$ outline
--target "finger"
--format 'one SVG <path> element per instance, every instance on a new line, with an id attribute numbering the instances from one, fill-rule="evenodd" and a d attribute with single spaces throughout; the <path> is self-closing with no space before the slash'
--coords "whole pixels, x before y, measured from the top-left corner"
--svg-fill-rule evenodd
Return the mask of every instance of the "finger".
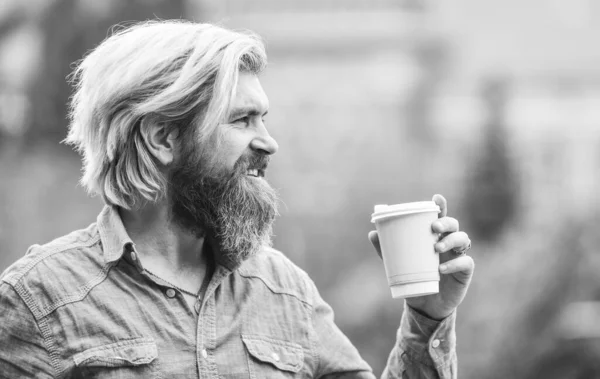
<path id="1" fill-rule="evenodd" d="M 459 222 L 455 218 L 449 217 L 443 217 L 438 219 L 432 223 L 432 231 L 436 233 L 440 233 L 457 232 L 459 229 Z"/>
<path id="2" fill-rule="evenodd" d="M 467 255 L 464 255 L 452 260 L 445 262 L 439 266 L 440 273 L 445 274 L 462 273 L 468 277 L 473 273 L 475 265 L 474 261 L 472 257 Z"/>
<path id="3" fill-rule="evenodd" d="M 370 241 L 371 242 L 380 258 L 381 258 L 381 249 L 378 235 L 377 231 L 373 231 L 375 230 L 368 232 L 368 237 Z"/>
<path id="4" fill-rule="evenodd" d="M 435 194 L 432 199 L 440 208 L 440 212 L 438 217 L 443 218 L 441 217 L 446 217 L 447 213 L 447 202 L 445 198 L 441 195 L 439 194 Z"/>
<path id="5" fill-rule="evenodd" d="M 444 253 L 456 248 L 458 250 L 460 250 L 468 247 L 471 241 L 468 235 L 464 232 L 459 231 L 446 235 L 442 240 L 435 244 L 435 250 L 439 253 Z"/>

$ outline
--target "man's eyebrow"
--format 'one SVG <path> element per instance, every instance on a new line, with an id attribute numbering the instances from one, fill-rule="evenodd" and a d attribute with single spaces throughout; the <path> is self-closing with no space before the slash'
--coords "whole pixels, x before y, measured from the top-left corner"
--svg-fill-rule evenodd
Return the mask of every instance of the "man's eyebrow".
<path id="1" fill-rule="evenodd" d="M 245 107 L 241 108 L 238 108 L 233 110 L 230 114 L 230 119 L 235 119 L 242 115 L 255 116 L 265 116 L 268 114 L 268 110 L 261 114 L 261 112 L 255 107 Z"/>

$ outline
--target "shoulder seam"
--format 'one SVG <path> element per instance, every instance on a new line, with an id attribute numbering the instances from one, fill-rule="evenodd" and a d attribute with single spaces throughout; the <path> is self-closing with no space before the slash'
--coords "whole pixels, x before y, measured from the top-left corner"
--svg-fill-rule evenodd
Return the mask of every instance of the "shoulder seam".
<path id="1" fill-rule="evenodd" d="M 49 353 L 51 362 L 55 372 L 59 376 L 63 373 L 64 369 L 60 370 L 60 356 L 58 351 L 54 347 L 55 345 L 52 337 L 52 333 L 48 324 L 48 320 L 44 317 L 39 320 L 40 321 L 36 320 L 36 323 L 41 332 L 44 339 L 46 349 Z"/>
<path id="2" fill-rule="evenodd" d="M 60 373 L 59 369 L 60 361 L 58 353 L 53 347 L 51 336 L 52 336 L 45 318 L 38 319 L 35 315 L 33 301 L 30 295 L 21 291 L 17 290 L 17 288 L 10 283 L 3 281 L 6 285 L 11 287 L 14 292 L 23 303 L 33 317 L 33 321 L 37 327 L 43 339 L 44 347 L 49 356 L 52 367 L 55 373 Z"/>
<path id="3" fill-rule="evenodd" d="M 238 270 L 239 275 L 245 278 L 254 278 L 262 281 L 269 290 L 274 293 L 286 295 L 291 296 L 295 298 L 305 304 L 311 309 L 313 308 L 312 304 L 308 300 L 304 299 L 296 293 L 277 288 L 268 280 L 262 276 L 246 272 L 243 270 Z"/>
<path id="4" fill-rule="evenodd" d="M 30 308 L 36 319 L 42 319 L 63 305 L 77 301 L 82 300 L 89 292 L 92 289 L 102 282 L 107 277 L 112 265 L 108 264 L 103 266 L 97 275 L 95 276 L 76 292 L 72 295 L 66 297 L 60 298 L 49 306 L 41 309 L 37 307 L 30 295 L 20 283 L 14 286 L 15 291 L 19 294 Z"/>
<path id="5" fill-rule="evenodd" d="M 24 268 L 15 273 L 11 273 L 4 278 L 2 280 L 12 285 L 13 287 L 17 285 L 18 282 L 22 280 L 22 278 L 38 264 L 43 260 L 57 253 L 63 252 L 74 249 L 78 247 L 89 247 L 93 245 L 99 241 L 100 236 L 97 234 L 84 243 L 73 243 L 63 246 L 52 248 L 48 250 L 43 252 L 41 255 L 31 262 Z M 44 249 L 41 245 L 39 248 Z"/>

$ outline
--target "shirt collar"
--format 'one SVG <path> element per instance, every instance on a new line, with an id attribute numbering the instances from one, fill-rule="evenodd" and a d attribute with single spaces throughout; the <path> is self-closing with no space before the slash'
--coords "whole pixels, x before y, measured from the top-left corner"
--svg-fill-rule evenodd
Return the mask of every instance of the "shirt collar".
<path id="1" fill-rule="evenodd" d="M 101 241 L 102 241 L 105 259 L 107 263 L 112 263 L 118 261 L 126 252 L 135 250 L 135 246 L 128 234 L 124 226 L 117 207 L 105 205 L 97 219 L 97 223 Z M 210 250 L 209 251 L 215 261 L 216 265 L 221 266 L 229 272 L 235 271 L 244 262 L 235 262 L 216 255 Z M 138 258 L 136 265 L 141 265 Z"/>
<path id="2" fill-rule="evenodd" d="M 106 205 L 98 216 L 97 223 L 101 241 L 103 246 L 104 255 L 106 262 L 111 263 L 120 259 L 126 250 L 133 248 L 133 243 L 124 226 L 118 211 L 118 207 Z"/>

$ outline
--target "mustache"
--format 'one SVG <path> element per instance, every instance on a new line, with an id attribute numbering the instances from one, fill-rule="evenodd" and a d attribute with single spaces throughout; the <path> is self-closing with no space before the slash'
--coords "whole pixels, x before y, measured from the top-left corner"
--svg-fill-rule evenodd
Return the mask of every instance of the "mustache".
<path id="1" fill-rule="evenodd" d="M 240 157 L 234 166 L 234 171 L 238 173 L 244 173 L 250 169 L 257 169 L 261 171 L 266 171 L 270 162 L 271 157 L 269 155 L 256 153 L 251 154 Z"/>

